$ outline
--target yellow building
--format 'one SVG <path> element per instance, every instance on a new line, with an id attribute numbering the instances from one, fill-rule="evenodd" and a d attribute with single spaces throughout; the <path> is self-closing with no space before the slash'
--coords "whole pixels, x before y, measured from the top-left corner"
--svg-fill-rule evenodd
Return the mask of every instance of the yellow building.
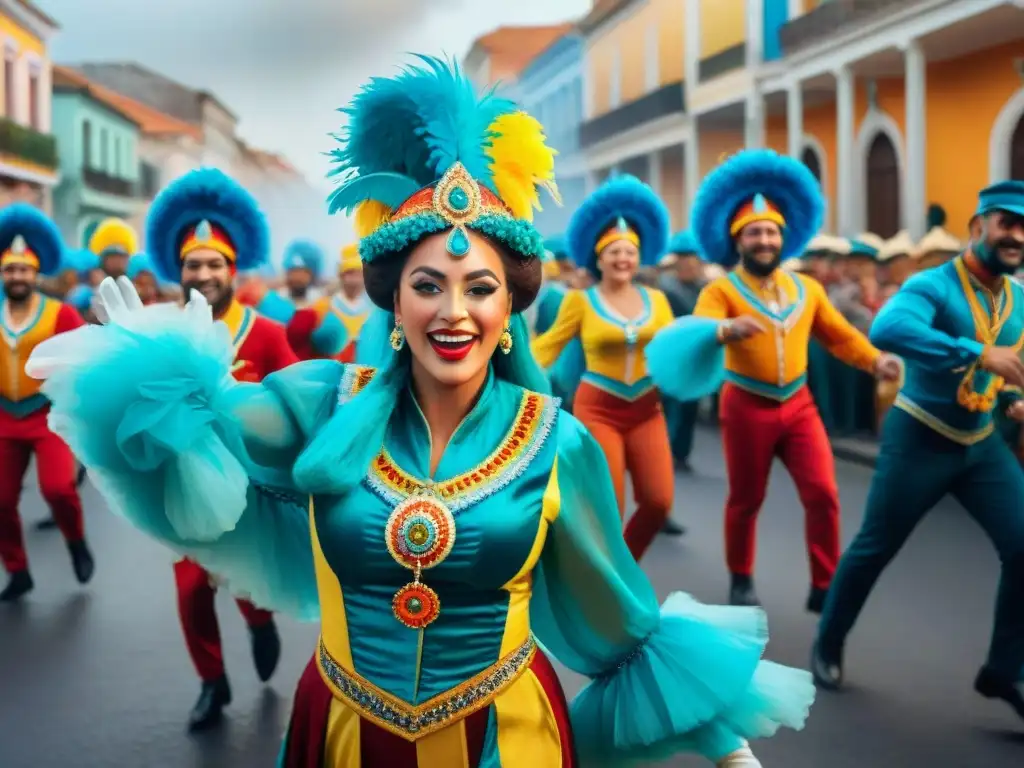
<path id="1" fill-rule="evenodd" d="M 792 3 L 795 17 L 778 27 L 781 57 L 758 68 L 755 89 L 765 103 L 767 146 L 790 152 L 800 142 L 813 148 L 835 211 L 835 228 L 848 235 L 865 229 L 887 237 L 905 228 L 917 240 L 925 233 L 928 205 L 940 204 L 948 214 L 948 230 L 966 238 L 968 221 L 976 204 L 978 190 L 993 181 L 1024 177 L 1024 3 L 993 0 L 941 3 L 924 0 L 837 4 L 808 0 Z"/>
<path id="2" fill-rule="evenodd" d="M 820 180 L 829 203 L 826 228 L 849 236 L 868 230 L 887 237 L 905 229 L 916 239 L 925 234 L 927 207 L 938 203 L 948 214 L 948 229 L 963 238 L 980 188 L 995 180 L 1024 176 L 1024 0 L 972 0 L 968 3 L 919 0 L 597 0 L 581 27 L 585 35 L 585 121 L 580 133 L 593 186 L 613 171 L 633 173 L 657 187 L 671 208 L 674 225 L 686 223 L 686 209 L 702 177 L 726 154 L 744 147 L 768 146 L 802 159 Z"/>
<path id="3" fill-rule="evenodd" d="M 0 199 L 0 206 L 19 200 L 50 209 L 50 191 L 57 180 L 58 155 L 55 138 L 51 134 L 51 65 L 47 51 L 47 41 L 57 29 L 57 24 L 27 0 L 0 0 L 0 42 L 3 46 L 3 76 L 0 80 Z"/>

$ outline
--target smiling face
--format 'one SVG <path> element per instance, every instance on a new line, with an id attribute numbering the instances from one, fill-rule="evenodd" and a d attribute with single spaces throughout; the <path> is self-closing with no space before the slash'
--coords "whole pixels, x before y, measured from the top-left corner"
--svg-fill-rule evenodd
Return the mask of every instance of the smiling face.
<path id="1" fill-rule="evenodd" d="M 985 266 L 997 274 L 1011 274 L 1020 269 L 1024 260 L 1024 216 L 1006 211 L 997 210 L 980 218 L 979 226 L 971 228 L 978 230 L 980 237 L 976 238 L 974 247 Z"/>
<path id="2" fill-rule="evenodd" d="M 628 240 L 623 239 L 612 242 L 603 249 L 598 257 L 597 265 L 603 280 L 615 284 L 629 283 L 635 278 L 639 268 L 640 253 L 638 247 Z"/>
<path id="3" fill-rule="evenodd" d="M 736 246 L 743 266 L 752 274 L 758 277 L 766 277 L 772 274 L 779 265 L 782 246 L 782 231 L 778 224 L 772 221 L 755 221 L 743 227 L 736 238 Z"/>
<path id="4" fill-rule="evenodd" d="M 471 249 L 465 257 L 457 259 L 449 254 L 446 247 L 447 232 L 425 238 L 412 250 L 403 268 L 395 298 L 395 321 L 401 322 L 413 360 L 413 377 L 426 376 L 443 386 L 455 387 L 478 381 L 482 384 L 502 333 L 509 323 L 512 307 L 512 299 L 501 254 L 484 238 L 470 231 Z"/>

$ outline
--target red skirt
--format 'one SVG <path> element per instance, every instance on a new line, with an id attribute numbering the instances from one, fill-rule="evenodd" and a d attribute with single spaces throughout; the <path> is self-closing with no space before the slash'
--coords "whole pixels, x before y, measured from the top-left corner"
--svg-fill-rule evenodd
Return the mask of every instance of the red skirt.
<path id="1" fill-rule="evenodd" d="M 500 765 L 504 768 L 577 768 L 566 699 L 553 667 L 539 649 L 523 675 L 486 707 L 414 743 L 379 727 L 334 697 L 324 681 L 314 656 L 300 679 L 279 768 L 478 768 L 481 764 Z"/>

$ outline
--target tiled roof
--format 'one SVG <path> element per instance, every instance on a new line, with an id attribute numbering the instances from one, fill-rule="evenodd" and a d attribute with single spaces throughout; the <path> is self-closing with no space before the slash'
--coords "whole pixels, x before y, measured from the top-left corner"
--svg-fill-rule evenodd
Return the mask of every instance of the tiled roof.
<path id="1" fill-rule="evenodd" d="M 634 0 L 594 0 L 592 8 L 590 12 L 580 23 L 581 29 L 586 32 L 591 30 L 622 9 L 636 1 Z"/>
<path id="2" fill-rule="evenodd" d="M 491 60 L 491 71 L 509 75 L 515 75 L 522 71 L 533 59 L 560 38 L 575 29 L 573 22 L 564 24 L 543 26 L 500 27 L 478 39 L 475 45 L 487 52 Z"/>
<path id="3" fill-rule="evenodd" d="M 78 71 L 65 67 L 53 66 L 53 84 L 55 88 L 65 87 L 82 89 L 95 99 L 121 114 L 139 126 L 141 132 L 146 135 L 175 135 L 188 136 L 198 141 L 202 140 L 202 132 L 199 127 L 173 117 L 91 81 Z"/>
<path id="4" fill-rule="evenodd" d="M 18 5 L 47 25 L 55 29 L 60 29 L 56 21 L 45 13 L 37 6 L 29 0 L 15 0 L 16 4 Z"/>

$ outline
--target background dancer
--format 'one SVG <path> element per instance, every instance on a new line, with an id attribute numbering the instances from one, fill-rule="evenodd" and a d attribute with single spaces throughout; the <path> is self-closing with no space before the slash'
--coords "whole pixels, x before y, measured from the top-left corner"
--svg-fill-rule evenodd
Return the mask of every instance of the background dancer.
<path id="1" fill-rule="evenodd" d="M 900 376 L 899 361 L 876 350 L 830 303 L 820 282 L 779 268 L 782 260 L 800 256 L 820 227 L 824 206 L 819 184 L 802 163 L 769 150 L 745 150 L 731 157 L 705 178 L 692 207 L 693 232 L 704 256 L 734 271 L 703 289 L 692 317 L 683 319 L 648 348 L 648 363 L 658 387 L 681 399 L 704 395 L 715 380 L 709 370 L 723 371 L 726 380 L 721 392 L 720 419 L 728 482 L 725 522 L 726 559 L 731 578 L 730 601 L 733 605 L 759 605 L 753 581 L 757 518 L 765 498 L 773 460 L 780 458 L 794 481 L 804 509 L 811 584 L 806 606 L 809 611 L 820 612 L 839 557 L 839 503 L 832 446 L 806 383 L 809 339 L 813 333 L 837 358 L 891 380 Z"/>
<path id="2" fill-rule="evenodd" d="M 643 351 L 655 334 L 671 323 L 674 316 L 663 292 L 634 283 L 641 265 L 654 265 L 663 254 L 669 238 L 667 209 L 652 189 L 632 176 L 618 176 L 606 182 L 591 194 L 571 217 L 566 237 L 575 263 L 586 267 L 599 282 L 586 290 L 567 293 L 552 327 L 533 341 L 531 350 L 542 367 L 552 366 L 572 339 L 579 338 L 584 351 L 586 368 L 574 400 L 574 414 L 589 429 L 603 449 L 610 468 L 621 514 L 625 515 L 625 483 L 627 471 L 631 478 L 637 508 L 626 524 L 624 535 L 630 550 L 638 560 L 667 521 L 674 494 L 674 471 L 667 429 L 660 396 L 645 367 Z"/>
<path id="3" fill-rule="evenodd" d="M 883 308 L 872 327 L 871 338 L 880 347 L 900 355 L 908 363 L 906 381 L 886 419 L 879 456 L 862 527 L 842 559 L 822 617 L 812 657 L 812 670 L 819 684 L 831 690 L 842 685 L 844 643 L 879 576 L 923 518 L 946 494 L 953 494 L 991 539 L 1003 565 L 988 656 L 974 684 L 980 695 L 1005 701 L 1024 719 L 1024 477 L 1010 448 L 994 429 L 992 413 L 1003 384 L 1024 387 L 1024 365 L 1019 357 L 1024 338 L 1024 288 L 1007 277 L 1024 264 L 1024 181 L 1010 181 L 991 186 L 980 192 L 978 236 L 956 259 L 913 276 Z M 1007 417 L 1024 421 L 1024 404 L 1017 395 L 1007 407 Z"/>
<path id="4" fill-rule="evenodd" d="M 152 203 L 145 231 L 153 265 L 162 280 L 180 283 L 187 298 L 194 290 L 206 298 L 215 319 L 227 325 L 234 350 L 233 377 L 240 382 L 254 382 L 297 361 L 281 325 L 258 315 L 252 308 L 242 306 L 234 297 L 233 280 L 238 270 L 254 270 L 268 259 L 269 239 L 268 227 L 254 199 L 230 177 L 215 169 L 201 169 L 184 175 L 164 189 Z M 189 653 L 202 682 L 201 693 L 189 717 L 189 728 L 199 731 L 216 723 L 232 696 L 224 666 L 219 627 L 214 602 L 216 579 L 193 559 L 184 558 L 174 565 L 179 615 Z M 280 656 L 280 642 L 273 615 L 244 599 L 235 600 L 249 628 L 254 663 L 260 680 L 266 683 L 274 673 Z"/>
<path id="5" fill-rule="evenodd" d="M 40 491 L 51 512 L 52 518 L 67 542 L 76 579 L 83 585 L 93 578 L 94 558 L 85 540 L 82 504 L 78 489 L 78 465 L 67 444 L 48 427 L 49 401 L 40 392 L 39 383 L 25 374 L 24 367 L 34 348 L 48 338 L 83 325 L 83 320 L 74 307 L 44 295 L 35 288 L 39 275 L 54 275 L 64 264 L 62 238 L 55 224 L 29 204 L 15 203 L 0 211 L 0 263 L 4 292 L 0 305 L 2 316 L 2 339 L 0 343 L 0 556 L 10 578 L 0 597 L 3 602 L 18 600 L 34 588 L 26 553 L 19 509 L 23 480 L 31 458 L 35 456 Z"/>

